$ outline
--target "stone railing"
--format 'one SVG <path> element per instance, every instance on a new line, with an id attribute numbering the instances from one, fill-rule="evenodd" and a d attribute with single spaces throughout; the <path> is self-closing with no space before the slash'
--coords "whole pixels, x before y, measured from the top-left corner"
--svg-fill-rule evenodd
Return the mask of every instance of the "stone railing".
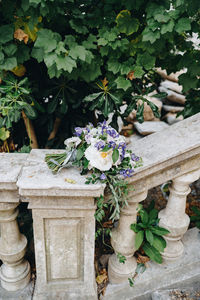
<path id="1" fill-rule="evenodd" d="M 26 239 L 19 231 L 16 219 L 18 213 L 17 208 L 20 201 L 29 203 L 28 208 L 32 210 L 33 220 L 37 279 L 33 299 L 37 300 L 72 299 L 97 300 L 94 266 L 94 248 L 95 222 L 94 218 L 95 206 L 95 198 L 104 193 L 104 186 L 99 184 L 93 185 L 85 185 L 85 176 L 80 176 L 79 171 L 74 168 L 64 169 L 57 175 L 52 175 L 44 162 L 45 153 L 54 152 L 53 150 L 32 150 L 30 154 L 0 154 L 0 222 L 1 226 L 0 249 L 0 258 L 3 263 L 0 270 L 1 285 L 0 290 L 0 299 L 2 290 L 15 291 L 22 289 L 27 285 L 30 279 L 30 265 L 24 258 L 27 243 Z M 108 270 L 110 283 L 122 283 L 133 274 L 136 267 L 136 261 L 134 257 L 134 232 L 130 230 L 130 225 L 136 221 L 137 205 L 146 198 L 148 190 L 167 181 L 172 180 L 169 199 L 166 208 L 159 213 L 160 225 L 170 230 L 170 234 L 166 236 L 167 244 L 163 257 L 165 261 L 174 261 L 183 254 L 182 236 L 187 230 L 189 223 L 189 218 L 185 213 L 186 197 L 190 191 L 189 184 L 197 180 L 200 176 L 200 113 L 192 117 L 174 125 L 165 130 L 142 139 L 135 145 L 130 144 L 131 149 L 137 154 L 143 157 L 144 165 L 136 171 L 134 176 L 130 179 L 130 183 L 135 189 L 129 196 L 129 206 L 122 210 L 118 227 L 113 230 L 111 240 L 115 253 L 110 257 Z M 117 258 L 116 253 L 120 253 L 126 257 L 126 263 L 120 264 Z"/>

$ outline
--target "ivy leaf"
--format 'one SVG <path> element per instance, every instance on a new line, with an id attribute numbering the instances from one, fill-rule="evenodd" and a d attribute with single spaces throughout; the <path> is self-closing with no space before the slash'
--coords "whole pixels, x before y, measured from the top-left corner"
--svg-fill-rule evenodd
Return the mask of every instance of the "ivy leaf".
<path id="1" fill-rule="evenodd" d="M 155 14 L 154 19 L 160 23 L 165 23 L 169 21 L 170 20 L 170 16 L 167 14 Z"/>
<path id="2" fill-rule="evenodd" d="M 31 54 L 32 57 L 36 59 L 37 59 L 37 60 L 39 63 L 43 61 L 44 57 L 44 50 L 41 48 L 33 48 Z"/>
<path id="3" fill-rule="evenodd" d="M 188 18 L 183 18 L 179 19 L 175 27 L 175 29 L 179 34 L 185 31 L 191 30 L 191 26 L 190 19 Z"/>
<path id="4" fill-rule="evenodd" d="M 130 87 L 132 86 L 130 81 L 121 76 L 119 77 L 115 80 L 115 81 L 117 85 L 118 90 L 119 89 L 123 89 L 125 91 Z"/>
<path id="5" fill-rule="evenodd" d="M 78 45 L 70 49 L 69 53 L 69 57 L 70 55 L 75 61 L 78 58 L 83 61 L 87 60 L 86 59 L 87 51 L 83 46 L 81 46 Z"/>
<path id="6" fill-rule="evenodd" d="M 10 44 L 6 46 L 5 46 L 3 50 L 4 50 L 5 54 L 7 54 L 7 56 L 11 56 L 14 55 L 17 50 L 17 46 L 14 44 Z"/>
<path id="7" fill-rule="evenodd" d="M 144 239 L 144 231 L 142 230 L 138 232 L 135 236 L 135 250 L 138 250 L 142 244 L 142 243 Z"/>
<path id="8" fill-rule="evenodd" d="M 198 83 L 198 79 L 196 77 L 190 76 L 190 75 L 186 73 L 187 74 L 183 74 L 179 76 L 179 82 L 181 86 L 182 84 L 183 88 L 183 92 L 186 92 L 191 89 L 196 88 Z"/>
<path id="9" fill-rule="evenodd" d="M 14 28 L 14 26 L 12 25 L 4 25 L 0 27 L 0 43 L 5 43 L 10 41 L 13 40 Z"/>
<path id="10" fill-rule="evenodd" d="M 48 29 L 41 29 L 40 31 L 39 29 L 38 35 L 36 41 L 34 45 L 34 47 L 38 48 L 42 48 L 47 53 L 53 51 L 57 46 L 57 41 L 53 32 L 54 31 L 52 31 Z"/>
<path id="11" fill-rule="evenodd" d="M 58 71 L 59 70 L 63 69 L 64 70 L 69 72 L 70 73 L 72 72 L 73 68 L 75 68 L 77 66 L 75 60 L 74 60 L 71 58 L 67 56 L 63 57 L 59 56 L 57 56 L 55 60 Z"/>
<path id="12" fill-rule="evenodd" d="M 134 69 L 134 77 L 137 78 L 142 78 L 142 77 L 144 74 L 145 73 L 142 67 L 140 66 L 135 66 Z"/>
<path id="13" fill-rule="evenodd" d="M 138 19 L 131 17 L 131 15 L 130 11 L 126 10 L 123 10 L 117 15 L 116 20 L 117 26 L 120 32 L 129 35 L 133 34 L 133 33 L 138 31 L 139 27 L 139 23 Z"/>
<path id="14" fill-rule="evenodd" d="M 6 58 L 2 64 L 0 65 L 0 69 L 5 70 L 10 70 L 14 69 L 17 65 L 17 61 L 15 57 L 11 57 L 13 58 Z"/>
<path id="15" fill-rule="evenodd" d="M 108 63 L 108 70 L 113 72 L 113 74 L 116 74 L 120 71 L 121 65 L 117 60 L 109 60 Z"/>
<path id="16" fill-rule="evenodd" d="M 145 53 L 143 54 L 139 54 L 137 57 L 137 64 L 142 66 L 147 70 L 148 70 L 152 69 L 155 65 L 155 59 L 156 59 L 153 55 L 152 57 L 149 53 Z"/>
<path id="17" fill-rule="evenodd" d="M 158 39 L 160 38 L 160 32 L 158 31 L 152 32 L 154 31 L 152 31 L 147 28 L 147 29 L 144 30 L 142 36 L 143 34 L 143 39 L 141 40 L 146 41 L 148 41 L 152 44 Z"/>
<path id="18" fill-rule="evenodd" d="M 113 151 L 112 155 L 112 159 L 114 164 L 116 163 L 119 157 L 119 151 L 115 148 Z"/>
<path id="19" fill-rule="evenodd" d="M 173 20 L 172 19 L 166 24 L 162 24 L 161 29 L 161 34 L 164 34 L 168 32 L 172 32 L 175 24 Z"/>

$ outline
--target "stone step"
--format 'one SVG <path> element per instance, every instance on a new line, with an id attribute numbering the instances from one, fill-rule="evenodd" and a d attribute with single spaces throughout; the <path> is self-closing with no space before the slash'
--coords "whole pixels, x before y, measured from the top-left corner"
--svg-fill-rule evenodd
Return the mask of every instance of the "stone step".
<path id="1" fill-rule="evenodd" d="M 143 274 L 139 274 L 136 278 L 134 287 L 130 287 L 128 282 L 121 284 L 108 284 L 104 297 L 102 295 L 101 300 L 151 300 L 151 294 L 156 291 L 162 289 L 168 289 L 187 286 L 196 283 L 196 284 L 200 283 L 200 236 L 199 231 L 196 227 L 187 231 L 182 240 L 185 248 L 183 256 L 178 260 L 171 263 L 164 263 L 160 265 L 150 261 L 149 266 Z"/>

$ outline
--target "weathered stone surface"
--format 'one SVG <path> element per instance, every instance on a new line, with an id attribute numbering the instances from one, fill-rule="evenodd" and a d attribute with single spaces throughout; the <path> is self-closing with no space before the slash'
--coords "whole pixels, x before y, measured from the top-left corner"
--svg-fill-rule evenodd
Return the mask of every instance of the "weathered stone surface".
<path id="1" fill-rule="evenodd" d="M 160 86 L 159 89 L 160 92 L 164 92 L 168 94 L 167 95 L 166 98 L 171 101 L 177 103 L 184 105 L 186 100 L 185 96 L 175 92 L 166 88 L 162 86 Z"/>
<path id="2" fill-rule="evenodd" d="M 157 68 L 156 72 L 157 70 L 157 72 L 162 78 L 167 79 L 171 81 L 178 82 L 178 77 L 182 74 L 187 72 L 187 69 L 184 69 L 175 73 L 172 73 L 168 75 L 166 71 L 167 70 L 162 70 L 161 68 Z"/>
<path id="3" fill-rule="evenodd" d="M 31 282 L 22 290 L 21 290 L 14 292 L 9 292 L 2 288 L 0 284 L 0 300 L 32 300 L 32 296 L 33 292 L 34 284 L 35 283 Z"/>
<path id="4" fill-rule="evenodd" d="M 189 172 L 190 171 L 198 169 L 200 165 L 200 112 L 192 117 L 175 124 L 162 131 L 148 136 L 138 141 L 134 145 L 130 144 L 127 146 L 136 154 L 143 158 L 143 166 L 135 170 L 134 176 L 129 179 L 129 182 L 136 186 L 137 186 L 136 193 L 140 190 L 157 186 L 162 183 Z"/>
<path id="5" fill-rule="evenodd" d="M 159 289 L 163 289 L 176 288 L 200 281 L 200 254 L 199 250 L 200 244 L 200 236 L 198 228 L 194 228 L 189 230 L 184 236 L 183 240 L 182 240 L 185 247 L 184 255 L 178 260 L 171 263 L 166 263 L 161 265 L 151 262 L 147 265 L 149 266 L 143 274 L 139 274 L 136 278 L 134 287 L 130 287 L 128 282 L 121 284 L 109 284 L 107 287 L 106 292 L 104 297 L 101 297 L 102 300 L 151 300 L 151 293 Z"/>
<path id="6" fill-rule="evenodd" d="M 146 121 L 142 123 L 136 122 L 135 121 L 134 125 L 138 132 L 142 135 L 147 135 L 164 130 L 164 129 L 168 128 L 169 125 L 166 123 L 164 122 Z"/>
<path id="7" fill-rule="evenodd" d="M 0 153 L 0 189 L 3 190 L 3 189 L 10 190 L 15 190 L 17 189 L 16 184 L 16 182 L 22 168 L 22 166 L 26 160 L 28 155 L 27 154 L 23 154 L 11 153 L 13 154 L 7 153 Z M 2 200 L 1 198 L 0 201 L 4 201 L 2 196 Z M 6 199 L 5 202 L 9 202 Z"/>
<path id="8" fill-rule="evenodd" d="M 162 82 L 161 81 L 161 86 L 166 87 L 164 88 L 172 90 L 180 94 L 182 93 L 182 86 L 175 82 L 169 81 L 170 80 L 166 80 Z"/>
<path id="9" fill-rule="evenodd" d="M 1 153 L 0 156 L 0 224 L 1 228 L 0 245 L 0 258 L 3 263 L 0 269 L 0 279 L 2 288 L 10 292 L 16 291 L 25 288 L 28 284 L 30 280 L 30 265 L 24 258 L 26 250 L 27 242 L 26 237 L 19 232 L 17 221 L 18 212 L 17 207 L 19 203 L 19 197 L 16 184 L 17 179 L 21 171 L 23 164 L 27 158 L 27 154 L 15 154 Z"/>
<path id="10" fill-rule="evenodd" d="M 200 299 L 200 291 L 199 282 L 197 287 L 194 283 L 194 287 L 192 288 L 191 286 L 193 285 L 192 282 L 190 287 L 186 288 L 178 288 L 174 289 L 162 290 L 156 291 L 152 293 L 151 298 L 153 300 L 176 300 L 174 299 L 196 300 Z M 195 296 L 198 292 L 199 296 Z"/>
<path id="11" fill-rule="evenodd" d="M 32 209 L 33 218 L 37 279 L 34 296 L 33 300 L 74 299 L 72 300 L 85 299 L 92 300 L 97 299 L 94 266 L 95 221 L 94 216 L 96 207 L 94 203 L 94 197 L 100 196 L 104 191 L 104 185 L 97 184 L 93 185 L 85 185 L 85 176 L 81 176 L 79 171 L 75 168 L 63 169 L 57 175 L 53 175 L 44 161 L 45 154 L 48 153 L 63 152 L 64 151 L 44 150 L 32 150 L 26 165 L 23 169 L 21 176 L 17 183 L 23 200 L 29 202 L 29 208 Z M 75 184 L 67 182 L 66 179 L 71 179 L 75 181 Z"/>
<path id="12" fill-rule="evenodd" d="M 169 114 L 165 115 L 165 119 L 169 125 L 170 125 L 174 124 L 183 120 L 183 116 L 176 117 L 176 114 L 171 113 L 167 113 Z"/>
<path id="13" fill-rule="evenodd" d="M 168 112 L 176 113 L 182 111 L 184 108 L 184 106 L 177 106 L 167 105 L 163 105 L 163 109 Z"/>

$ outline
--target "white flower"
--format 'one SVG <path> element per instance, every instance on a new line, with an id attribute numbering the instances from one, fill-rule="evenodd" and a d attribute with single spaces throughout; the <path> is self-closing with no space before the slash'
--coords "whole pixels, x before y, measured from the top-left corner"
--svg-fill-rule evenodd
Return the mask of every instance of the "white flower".
<path id="1" fill-rule="evenodd" d="M 71 137 L 73 138 L 69 138 L 64 141 L 64 143 L 66 146 L 66 148 L 70 148 L 74 147 L 74 144 L 76 148 L 81 142 L 81 139 L 78 137 Z"/>
<path id="2" fill-rule="evenodd" d="M 112 158 L 112 149 L 106 152 L 100 152 L 93 146 L 95 145 L 91 145 L 86 149 L 85 154 L 85 156 L 89 162 L 91 168 L 92 167 L 96 168 L 101 171 L 105 171 L 109 170 L 112 166 L 113 161 Z"/>

